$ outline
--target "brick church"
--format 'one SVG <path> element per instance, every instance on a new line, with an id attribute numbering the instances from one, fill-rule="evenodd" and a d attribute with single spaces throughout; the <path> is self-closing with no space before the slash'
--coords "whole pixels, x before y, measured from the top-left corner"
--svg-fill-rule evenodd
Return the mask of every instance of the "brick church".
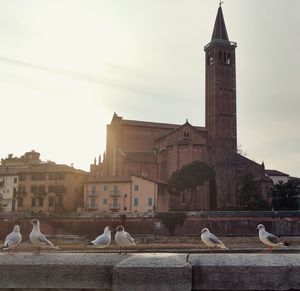
<path id="1" fill-rule="evenodd" d="M 192 200 L 188 193 L 169 196 L 169 210 L 189 210 L 214 209 L 238 206 L 238 178 L 246 173 L 251 172 L 263 187 L 266 182 L 264 165 L 254 162 L 237 153 L 236 83 L 236 63 L 235 52 L 237 44 L 229 40 L 223 16 L 221 4 L 218 9 L 211 40 L 204 48 L 205 58 L 205 127 L 191 125 L 187 120 L 184 124 L 172 124 L 123 119 L 115 113 L 111 122 L 107 127 L 107 140 L 106 151 L 99 165 L 101 169 L 101 181 L 105 181 L 125 179 L 132 174 L 155 181 L 159 186 L 159 193 L 165 196 L 167 180 L 172 173 L 183 166 L 197 160 L 204 161 L 215 170 L 216 176 L 213 192 L 210 188 L 211 186 L 208 182 L 203 186 L 199 187 L 197 195 Z"/>

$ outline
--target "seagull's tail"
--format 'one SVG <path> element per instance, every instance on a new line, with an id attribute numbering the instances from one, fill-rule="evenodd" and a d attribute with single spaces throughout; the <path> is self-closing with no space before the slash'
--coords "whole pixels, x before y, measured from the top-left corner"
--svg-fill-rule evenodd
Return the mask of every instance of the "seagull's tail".
<path id="1" fill-rule="evenodd" d="M 229 250 L 230 249 L 223 244 L 220 244 L 220 248 Z"/>
<path id="2" fill-rule="evenodd" d="M 57 246 L 53 246 L 55 245 L 51 246 L 51 248 L 56 250 L 60 250 L 61 249 Z"/>
<path id="3" fill-rule="evenodd" d="M 280 241 L 279 245 L 284 247 L 289 246 L 290 246 L 290 243 L 285 241 L 281 242 Z"/>

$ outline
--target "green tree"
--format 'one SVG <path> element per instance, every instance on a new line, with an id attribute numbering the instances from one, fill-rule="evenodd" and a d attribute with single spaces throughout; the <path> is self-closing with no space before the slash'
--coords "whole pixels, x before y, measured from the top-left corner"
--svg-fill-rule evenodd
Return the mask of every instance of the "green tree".
<path id="1" fill-rule="evenodd" d="M 191 193 L 190 199 L 189 201 L 188 208 L 190 208 L 192 202 L 197 192 L 197 187 L 204 185 L 204 182 L 214 180 L 215 176 L 215 173 L 213 169 L 207 165 L 207 163 L 200 161 L 195 161 L 189 164 L 188 164 L 177 170 L 173 173 L 168 181 L 169 192 L 174 194 L 178 194 L 184 191 Z"/>
<path id="2" fill-rule="evenodd" d="M 272 199 L 272 208 L 276 210 L 297 210 L 298 208 L 298 204 L 296 198 L 295 200 L 295 196 L 299 194 L 297 189 L 296 186 L 291 183 L 287 182 L 288 183 L 284 183 L 281 181 L 273 186 L 271 189 L 269 193 Z"/>
<path id="3" fill-rule="evenodd" d="M 263 198 L 261 193 L 260 192 L 256 182 L 252 174 L 246 174 L 245 176 L 241 177 L 239 185 L 239 193 L 240 203 L 242 207 L 242 208 L 252 210 L 264 210 L 269 208 L 267 201 Z"/>

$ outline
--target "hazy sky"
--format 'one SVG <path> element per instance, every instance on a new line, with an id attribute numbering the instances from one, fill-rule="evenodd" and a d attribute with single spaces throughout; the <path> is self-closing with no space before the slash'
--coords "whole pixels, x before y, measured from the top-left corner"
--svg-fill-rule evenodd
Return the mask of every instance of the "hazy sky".
<path id="1" fill-rule="evenodd" d="M 106 134 L 106 124 L 110 123 L 114 111 L 127 119 L 183 124 L 188 117 L 190 124 L 204 126 L 205 72 L 203 47 L 210 41 L 219 0 L 22 0 L 0 0 L 0 124 L 1 128 L 0 157 L 4 159 L 10 152 L 18 156 L 33 149 L 40 152 L 42 159 L 68 164 L 74 163 L 75 167 L 87 170 L 94 157 L 105 150 Z M 279 170 L 294 176 L 300 176 L 300 36 L 299 0 L 224 0 L 223 11 L 230 40 L 237 42 L 237 91 L 238 143 L 249 158 L 258 162 L 265 161 L 266 168 Z"/>

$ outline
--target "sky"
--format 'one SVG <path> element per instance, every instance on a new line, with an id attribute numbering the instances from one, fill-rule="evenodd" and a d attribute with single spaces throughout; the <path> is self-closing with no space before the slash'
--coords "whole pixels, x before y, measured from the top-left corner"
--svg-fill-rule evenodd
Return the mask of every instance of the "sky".
<path id="1" fill-rule="evenodd" d="M 125 119 L 182 124 L 187 120 L 194 126 L 205 126 L 205 57 L 203 48 L 210 40 L 219 3 L 217 0 L 11 0 L 0 0 L 0 159 L 11 153 L 19 157 L 27 151 L 35 150 L 41 153 L 41 158 L 87 170 L 95 157 L 104 152 L 106 144 L 106 125 L 110 123 L 114 112 Z M 237 42 L 236 56 L 237 94 L 237 120 L 239 148 L 250 158 L 261 164 L 263 160 L 267 169 L 275 169 L 300 178 L 300 41 L 299 34 L 300 20 L 299 16 L 300 0 L 250 0 L 224 0 L 222 7 L 230 41 Z"/>

